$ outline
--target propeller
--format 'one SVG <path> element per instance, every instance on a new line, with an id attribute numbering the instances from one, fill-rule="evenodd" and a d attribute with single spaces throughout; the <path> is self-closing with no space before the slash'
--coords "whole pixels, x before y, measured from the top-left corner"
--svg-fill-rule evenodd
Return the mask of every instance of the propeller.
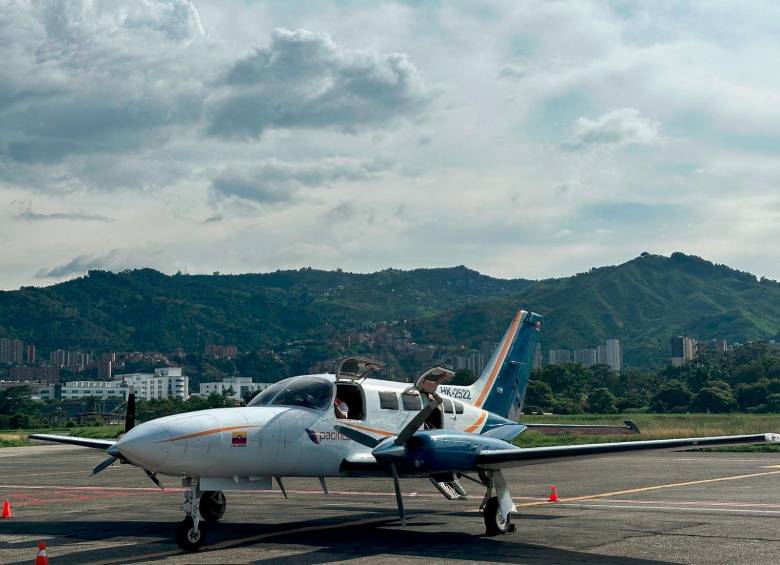
<path id="1" fill-rule="evenodd" d="M 124 461 L 124 459 L 116 446 L 111 446 L 106 451 L 111 457 L 103 461 L 94 467 L 90 476 L 93 476 L 101 472 L 118 460 Z M 134 427 L 135 423 L 135 394 L 131 391 L 128 395 L 125 418 L 125 426 L 124 433 L 126 433 Z M 157 484 L 156 479 L 154 479 Z"/>
<path id="2" fill-rule="evenodd" d="M 157 474 L 150 471 L 144 468 L 145 469 L 143 469 L 146 474 L 154 483 L 156 485 L 162 490 L 164 490 L 164 486 L 161 483 L 157 477 Z"/>
<path id="3" fill-rule="evenodd" d="M 94 468 L 90 476 L 93 476 L 99 473 L 114 463 L 118 459 L 112 455 L 111 457 L 105 460 L 96 466 Z"/>
<path id="4" fill-rule="evenodd" d="M 422 410 L 409 421 L 395 437 L 391 436 L 378 440 L 364 433 L 349 427 L 335 424 L 334 429 L 354 441 L 372 449 L 372 455 L 378 460 L 383 460 L 389 464 L 392 472 L 397 505 L 402 525 L 405 525 L 405 515 L 396 460 L 403 459 L 406 455 L 406 442 L 417 432 L 434 410 L 438 409 L 443 400 L 434 392 L 430 392 L 428 396 L 429 402 Z"/>
<path id="5" fill-rule="evenodd" d="M 128 396 L 127 403 L 125 422 L 125 428 L 124 432 L 126 433 L 132 429 L 135 425 L 135 396 L 134 392 L 130 392 Z"/>

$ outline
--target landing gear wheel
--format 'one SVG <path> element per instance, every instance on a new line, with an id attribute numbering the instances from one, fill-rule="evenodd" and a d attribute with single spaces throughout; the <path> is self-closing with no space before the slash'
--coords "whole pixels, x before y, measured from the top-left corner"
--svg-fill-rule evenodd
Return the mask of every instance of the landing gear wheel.
<path id="1" fill-rule="evenodd" d="M 190 552 L 198 551 L 205 541 L 205 534 L 203 522 L 199 523 L 198 529 L 194 528 L 192 517 L 187 516 L 183 521 L 177 524 L 176 535 L 176 540 L 177 544 L 182 550 Z"/>
<path id="2" fill-rule="evenodd" d="M 226 498 L 222 491 L 204 491 L 199 502 L 199 510 L 203 520 L 208 523 L 213 523 L 219 521 L 223 516 L 225 512 L 227 503 Z"/>
<path id="3" fill-rule="evenodd" d="M 499 502 L 497 497 L 492 497 L 487 502 L 484 509 L 483 516 L 486 528 L 486 535 L 491 536 L 508 533 L 514 530 L 511 524 L 511 515 L 507 515 L 505 521 L 500 513 Z"/>

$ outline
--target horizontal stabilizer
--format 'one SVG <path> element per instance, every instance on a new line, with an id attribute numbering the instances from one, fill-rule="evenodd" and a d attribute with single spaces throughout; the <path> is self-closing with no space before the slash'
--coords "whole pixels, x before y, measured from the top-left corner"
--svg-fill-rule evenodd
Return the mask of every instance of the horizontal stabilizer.
<path id="1" fill-rule="evenodd" d="M 31 434 L 28 439 L 58 443 L 75 445 L 85 447 L 105 450 L 114 445 L 117 441 L 113 440 L 87 438 L 72 436 L 68 436 L 48 434 Z"/>
<path id="2" fill-rule="evenodd" d="M 495 438 L 510 442 L 519 434 L 526 430 L 527 426 L 522 424 L 508 424 L 506 425 L 502 425 L 491 429 L 483 433 L 483 436 Z"/>
<path id="3" fill-rule="evenodd" d="M 623 426 L 617 425 L 581 424 L 528 423 L 524 424 L 529 430 L 536 431 L 549 435 L 573 434 L 574 435 L 596 435 L 639 434 L 640 431 L 637 425 L 632 421 L 626 420 Z"/>

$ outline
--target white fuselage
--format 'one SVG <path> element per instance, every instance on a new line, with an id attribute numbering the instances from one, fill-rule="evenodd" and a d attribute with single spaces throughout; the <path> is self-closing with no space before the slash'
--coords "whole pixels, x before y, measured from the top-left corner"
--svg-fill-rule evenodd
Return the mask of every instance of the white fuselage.
<path id="1" fill-rule="evenodd" d="M 356 381 L 337 381 L 333 374 L 301 376 L 294 379 L 316 379 L 328 381 L 335 396 L 348 387 L 353 399 L 349 414 L 361 419 L 337 419 L 333 405 L 334 395 L 320 408 L 267 404 L 234 408 L 213 409 L 164 417 L 141 424 L 131 430 L 116 444 L 125 459 L 152 472 L 168 475 L 194 477 L 231 477 L 236 480 L 278 476 L 340 476 L 344 460 L 372 462 L 371 450 L 334 430 L 335 425 L 347 426 L 378 439 L 397 434 L 420 410 L 426 401 L 409 384 L 371 379 Z M 441 386 L 439 392 L 444 400 L 432 424 L 443 429 L 479 433 L 487 421 L 488 413 L 466 401 L 451 398 L 469 396 L 469 389 L 465 387 Z M 363 407 L 359 405 L 358 396 L 362 395 Z"/>

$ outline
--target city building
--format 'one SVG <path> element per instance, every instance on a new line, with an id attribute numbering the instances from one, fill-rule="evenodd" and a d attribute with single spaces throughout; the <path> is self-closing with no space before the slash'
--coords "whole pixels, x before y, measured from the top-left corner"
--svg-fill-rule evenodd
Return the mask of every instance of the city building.
<path id="1" fill-rule="evenodd" d="M 263 390 L 273 383 L 254 383 L 250 377 L 232 377 L 225 378 L 220 382 L 208 382 L 200 384 L 200 390 L 199 395 L 206 396 L 210 394 L 217 394 L 221 395 L 231 391 L 230 398 L 241 400 L 249 394 Z"/>
<path id="2" fill-rule="evenodd" d="M 61 396 L 62 400 L 71 400 L 92 397 L 102 399 L 121 397 L 126 401 L 129 393 L 130 388 L 120 381 L 68 381 L 61 387 Z"/>
<path id="3" fill-rule="evenodd" d="M 534 355 L 533 360 L 533 370 L 538 371 L 542 369 L 543 360 L 542 358 L 541 345 L 537 343 L 535 347 Z"/>
<path id="4" fill-rule="evenodd" d="M 484 369 L 487 360 L 484 353 L 478 351 L 474 351 L 465 356 L 456 355 L 452 356 L 451 365 L 455 371 L 466 369 L 475 375 L 480 375 Z"/>
<path id="5" fill-rule="evenodd" d="M 88 366 L 92 364 L 92 357 L 90 353 L 75 351 L 71 351 L 59 349 L 51 352 L 49 358 L 49 364 L 56 367 L 65 368 L 77 372 L 82 371 Z"/>
<path id="6" fill-rule="evenodd" d="M 550 349 L 549 352 L 549 362 L 551 365 L 567 363 L 571 363 L 571 351 L 567 349 Z"/>
<path id="7" fill-rule="evenodd" d="M 619 339 L 608 339 L 606 342 L 606 363 L 612 371 L 621 371 L 623 367 L 623 346 Z"/>
<path id="8" fill-rule="evenodd" d="M 103 379 L 110 380 L 113 373 L 113 365 L 116 360 L 116 354 L 112 352 L 101 354 L 100 358 L 97 363 L 98 378 Z"/>
<path id="9" fill-rule="evenodd" d="M 597 346 L 596 351 L 597 349 L 597 356 L 596 363 L 600 365 L 607 365 L 607 349 L 605 345 L 601 346 Z"/>
<path id="10" fill-rule="evenodd" d="M 589 366 L 597 364 L 597 350 L 593 348 L 586 349 L 574 350 L 574 362 L 587 366 Z"/>
<path id="11" fill-rule="evenodd" d="M 182 369 L 177 367 L 155 369 L 155 374 L 139 373 L 116 375 L 115 382 L 122 382 L 133 389 L 137 399 L 149 400 L 174 398 L 185 400 L 189 397 L 188 385 L 189 381 L 188 377 L 182 375 Z"/>
<path id="12" fill-rule="evenodd" d="M 12 381 L 35 381 L 47 383 L 58 383 L 60 379 L 60 368 L 56 367 L 28 366 L 16 366 L 8 368 L 8 379 Z"/>
<path id="13" fill-rule="evenodd" d="M 37 361 L 37 352 L 35 344 L 27 344 L 25 351 L 25 360 L 26 364 L 30 365 L 34 365 Z"/>
<path id="14" fill-rule="evenodd" d="M 215 359 L 220 359 L 224 358 L 228 359 L 235 358 L 238 352 L 236 345 L 218 345 L 210 344 L 205 346 L 204 355 Z"/>
<path id="15" fill-rule="evenodd" d="M 18 364 L 20 365 L 24 363 L 24 345 L 23 341 L 16 339 L 0 338 L 0 362 Z"/>
<path id="16" fill-rule="evenodd" d="M 672 366 L 676 367 L 680 367 L 692 361 L 696 356 L 696 340 L 692 338 L 684 336 L 671 337 L 670 343 L 671 347 L 671 358 Z"/>

